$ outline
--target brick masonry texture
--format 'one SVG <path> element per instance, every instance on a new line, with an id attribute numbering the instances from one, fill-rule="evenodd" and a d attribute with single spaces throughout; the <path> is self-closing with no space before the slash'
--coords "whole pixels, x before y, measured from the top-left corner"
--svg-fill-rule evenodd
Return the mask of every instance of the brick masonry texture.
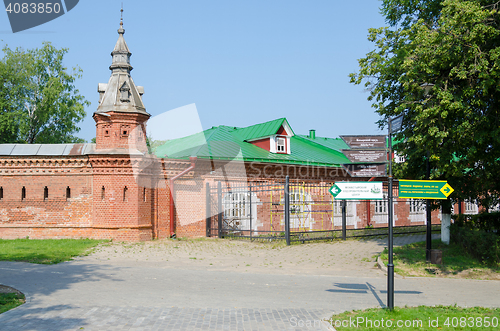
<path id="1" fill-rule="evenodd" d="M 98 155 L 57 157 L 24 156 L 0 158 L 0 185 L 3 194 L 0 203 L 0 238 L 83 238 L 112 239 L 120 241 L 140 241 L 170 237 L 170 211 L 169 204 L 172 194 L 168 179 L 190 166 L 189 160 L 159 159 L 150 155 L 140 156 L 121 154 L 96 154 Z M 229 164 L 198 160 L 195 169 L 174 182 L 175 220 L 175 232 L 178 237 L 200 237 L 206 235 L 206 183 L 215 188 L 218 181 L 239 183 L 248 181 L 254 183 L 275 180 L 283 180 L 287 174 L 291 176 L 291 182 L 300 187 L 300 183 L 315 183 L 322 185 L 349 179 L 337 168 L 311 168 L 262 164 Z M 272 206 L 282 204 L 283 197 L 279 195 L 270 196 L 266 193 L 257 193 L 256 221 L 253 228 L 257 231 L 283 231 L 283 212 L 271 210 Z M 371 215 L 370 225 L 375 227 L 386 226 L 386 217 L 377 215 L 375 201 L 369 204 L 359 201 L 353 203 L 348 228 L 360 228 L 368 225 L 368 207 Z M 339 229 L 340 215 L 313 212 L 308 219 L 308 229 Z M 407 199 L 396 199 L 395 210 L 395 225 L 424 225 L 423 218 L 412 219 Z M 330 194 L 324 190 L 309 188 L 307 195 L 309 199 L 322 201 L 331 200 Z M 432 211 L 433 224 L 440 224 L 439 211 Z M 295 221 L 292 214 L 292 226 L 301 227 L 298 215 Z"/>
<path id="2" fill-rule="evenodd" d="M 170 237 L 170 200 L 174 198 L 174 231 L 177 237 L 201 237 L 206 235 L 206 183 L 215 188 L 220 180 L 224 185 L 281 181 L 288 175 L 297 192 L 301 192 L 300 183 L 330 185 L 336 181 L 353 180 L 342 169 L 310 166 L 291 166 L 275 164 L 241 163 L 224 161 L 197 160 L 195 168 L 170 184 L 169 179 L 190 167 L 190 161 L 161 158 L 136 152 L 148 150 L 144 139 L 147 116 L 133 113 L 129 114 L 110 112 L 108 116 L 95 114 L 97 142 L 94 154 L 73 156 L 0 156 L 0 238 L 84 238 L 111 239 L 121 241 L 140 241 Z M 270 196 L 268 191 L 256 194 L 255 222 L 251 227 L 256 231 L 283 231 L 283 212 L 272 208 L 283 204 L 282 194 Z M 377 215 L 376 202 L 363 202 L 352 202 L 347 228 L 359 228 L 371 225 L 375 227 L 387 225 L 387 216 Z M 291 217 L 292 227 L 323 230 L 338 229 L 340 225 L 340 216 L 318 212 L 320 207 L 314 205 L 305 225 L 303 215 L 296 214 Z M 395 201 L 395 225 L 424 225 L 423 218 L 410 215 L 408 202 L 403 199 Z M 309 187 L 305 193 L 308 199 L 331 202 L 331 195 L 324 189 Z M 439 211 L 433 211 L 433 223 L 438 224 L 440 220 Z"/>

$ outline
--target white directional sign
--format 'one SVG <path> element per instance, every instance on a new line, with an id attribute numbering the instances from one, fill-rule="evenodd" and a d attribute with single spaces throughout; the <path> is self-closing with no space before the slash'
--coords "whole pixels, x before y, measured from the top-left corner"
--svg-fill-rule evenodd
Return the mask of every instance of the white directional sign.
<path id="1" fill-rule="evenodd" d="M 383 198 L 382 182 L 337 182 L 330 188 L 330 192 L 336 200 L 382 200 Z"/>

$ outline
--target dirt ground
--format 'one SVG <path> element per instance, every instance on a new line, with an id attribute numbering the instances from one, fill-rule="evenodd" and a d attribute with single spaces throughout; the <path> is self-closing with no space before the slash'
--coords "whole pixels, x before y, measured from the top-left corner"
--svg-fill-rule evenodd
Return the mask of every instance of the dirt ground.
<path id="1" fill-rule="evenodd" d="M 354 240 L 314 243 L 298 244 L 287 246 L 282 243 L 270 242 L 255 242 L 239 240 L 213 239 L 187 240 L 172 240 L 171 239 L 133 244 L 121 243 L 106 244 L 96 248 L 93 253 L 78 260 L 115 262 L 123 264 L 128 262 L 160 264 L 165 267 L 197 269 L 231 270 L 240 272 L 294 274 L 343 275 L 383 275 L 376 265 L 376 257 L 383 249 L 386 241 L 380 240 Z"/>

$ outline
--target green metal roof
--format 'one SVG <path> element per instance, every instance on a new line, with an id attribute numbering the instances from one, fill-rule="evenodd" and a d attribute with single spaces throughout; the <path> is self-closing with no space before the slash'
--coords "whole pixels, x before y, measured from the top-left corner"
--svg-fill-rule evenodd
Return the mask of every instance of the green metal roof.
<path id="1" fill-rule="evenodd" d="M 276 134 L 277 132 L 285 122 L 290 129 L 292 129 L 285 118 L 278 119 L 258 124 L 243 128 L 238 128 L 235 133 L 240 136 L 242 140 L 251 140 Z"/>
<path id="2" fill-rule="evenodd" d="M 284 154 L 272 153 L 245 141 L 249 137 L 259 137 L 260 134 L 272 132 L 276 127 L 275 133 L 286 119 L 280 119 L 274 121 L 263 123 L 261 127 L 253 126 L 244 129 L 225 126 L 218 126 L 193 135 L 168 141 L 155 150 L 155 154 L 159 157 L 165 157 L 177 159 L 186 159 L 193 155 L 201 159 L 235 160 L 239 161 L 301 165 L 312 165 L 334 167 L 340 167 L 342 163 L 351 163 L 339 150 L 348 146 L 340 139 L 322 138 L 309 139 L 307 136 L 297 135 L 290 137 L 291 154 Z M 242 130 L 246 134 L 242 135 Z"/>

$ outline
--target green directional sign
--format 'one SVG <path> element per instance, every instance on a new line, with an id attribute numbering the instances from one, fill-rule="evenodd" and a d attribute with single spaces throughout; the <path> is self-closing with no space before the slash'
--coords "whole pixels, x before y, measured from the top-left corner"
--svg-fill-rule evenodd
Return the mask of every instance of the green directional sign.
<path id="1" fill-rule="evenodd" d="M 399 198 L 431 199 L 445 199 L 455 190 L 445 181 L 417 180 L 399 180 Z"/>

